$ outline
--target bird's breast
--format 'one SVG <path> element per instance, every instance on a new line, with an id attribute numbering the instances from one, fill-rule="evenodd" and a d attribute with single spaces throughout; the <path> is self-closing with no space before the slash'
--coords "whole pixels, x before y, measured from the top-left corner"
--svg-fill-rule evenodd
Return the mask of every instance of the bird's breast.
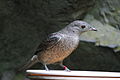
<path id="1" fill-rule="evenodd" d="M 64 43 L 62 44 L 69 48 L 76 48 L 78 46 L 79 42 L 79 37 L 77 36 L 70 36 L 66 37 L 65 40 L 64 38 L 62 42 Z"/>
<path id="2" fill-rule="evenodd" d="M 61 61 L 71 54 L 73 50 L 77 47 L 79 42 L 79 38 L 77 37 L 72 37 L 70 36 L 66 37 L 64 39 L 64 37 L 60 39 L 62 40 L 58 41 L 60 42 L 55 45 L 53 45 L 55 46 L 50 49 L 45 51 L 44 54 L 41 54 L 41 59 L 44 63 L 49 64 L 55 63 L 56 62 Z"/>

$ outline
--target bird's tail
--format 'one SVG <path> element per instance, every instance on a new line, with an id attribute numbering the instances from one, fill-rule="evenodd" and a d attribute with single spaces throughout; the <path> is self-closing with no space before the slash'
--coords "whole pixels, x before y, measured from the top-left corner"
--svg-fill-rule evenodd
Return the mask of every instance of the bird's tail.
<path id="1" fill-rule="evenodd" d="M 17 70 L 19 71 L 23 71 L 29 68 L 34 65 L 34 64 L 38 62 L 38 60 L 37 55 L 34 55 L 24 66 Z"/>

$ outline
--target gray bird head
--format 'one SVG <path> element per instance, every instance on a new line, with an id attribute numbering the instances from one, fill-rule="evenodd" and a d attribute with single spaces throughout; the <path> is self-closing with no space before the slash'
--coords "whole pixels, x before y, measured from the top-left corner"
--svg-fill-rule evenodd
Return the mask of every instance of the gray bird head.
<path id="1" fill-rule="evenodd" d="M 77 30 L 81 33 L 89 31 L 97 31 L 97 29 L 96 29 L 86 22 L 77 20 L 75 21 L 74 21 L 67 26 L 72 28 L 70 29 L 76 30 L 77 32 Z"/>

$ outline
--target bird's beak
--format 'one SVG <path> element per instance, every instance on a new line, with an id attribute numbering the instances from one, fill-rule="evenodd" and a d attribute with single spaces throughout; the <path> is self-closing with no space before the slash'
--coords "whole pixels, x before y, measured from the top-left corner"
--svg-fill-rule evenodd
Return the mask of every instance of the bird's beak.
<path id="1" fill-rule="evenodd" d="M 92 27 L 88 30 L 93 31 L 97 31 L 97 29 L 93 27 Z"/>

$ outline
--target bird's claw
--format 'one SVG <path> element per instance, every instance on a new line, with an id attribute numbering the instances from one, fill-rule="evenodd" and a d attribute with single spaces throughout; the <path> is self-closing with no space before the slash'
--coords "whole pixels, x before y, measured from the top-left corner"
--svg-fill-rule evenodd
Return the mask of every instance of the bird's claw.
<path id="1" fill-rule="evenodd" d="M 65 65 L 64 68 L 64 70 L 68 72 L 70 72 L 72 70 L 68 69 Z"/>

